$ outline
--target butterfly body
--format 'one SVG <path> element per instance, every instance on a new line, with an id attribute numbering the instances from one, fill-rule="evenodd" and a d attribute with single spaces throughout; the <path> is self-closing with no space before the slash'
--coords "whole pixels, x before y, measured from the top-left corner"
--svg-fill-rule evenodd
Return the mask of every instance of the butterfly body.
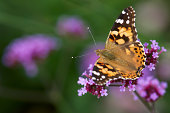
<path id="1" fill-rule="evenodd" d="M 128 7 L 122 11 L 122 13 L 115 22 L 110 32 L 106 41 L 106 45 L 104 49 L 100 50 L 101 49 L 96 50 L 96 53 L 99 57 L 94 66 L 92 74 L 92 78 L 95 83 L 99 85 L 105 85 L 107 81 L 111 80 L 122 79 L 126 79 L 133 80 L 137 79 L 140 75 L 141 70 L 144 68 L 145 64 L 145 54 L 143 50 L 143 45 L 138 41 L 137 40 L 137 33 L 135 25 L 135 12 L 132 7 Z"/>

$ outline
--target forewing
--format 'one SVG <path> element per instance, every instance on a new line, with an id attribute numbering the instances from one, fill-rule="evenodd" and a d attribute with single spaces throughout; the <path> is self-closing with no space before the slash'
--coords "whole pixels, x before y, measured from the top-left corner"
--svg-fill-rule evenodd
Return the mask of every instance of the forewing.
<path id="1" fill-rule="evenodd" d="M 137 33 L 135 25 L 135 18 L 136 16 L 135 11 L 131 6 L 123 10 L 119 17 L 118 17 L 113 25 L 113 26 L 108 36 L 106 43 L 106 48 L 109 48 L 114 44 L 112 43 L 120 45 L 133 42 L 137 40 Z"/>

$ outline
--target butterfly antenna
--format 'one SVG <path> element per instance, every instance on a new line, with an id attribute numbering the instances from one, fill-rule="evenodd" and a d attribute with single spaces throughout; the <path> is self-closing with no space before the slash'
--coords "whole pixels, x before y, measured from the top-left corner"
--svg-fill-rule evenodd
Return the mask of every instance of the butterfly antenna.
<path id="1" fill-rule="evenodd" d="M 87 27 L 87 29 L 91 36 L 93 40 L 95 47 L 97 48 L 95 40 L 91 31 L 89 27 Z M 70 57 L 73 59 L 74 58 L 78 58 L 86 56 L 90 54 L 91 53 L 89 53 L 82 55 L 73 57 L 75 56 Z"/>
<path id="2" fill-rule="evenodd" d="M 74 56 L 76 57 L 72 56 L 71 58 L 73 59 L 74 58 L 78 58 L 86 56 L 90 54 L 90 53 L 82 55 L 78 56 Z"/>
<path id="3" fill-rule="evenodd" d="M 89 32 L 92 38 L 95 45 L 95 47 L 97 47 L 96 44 L 95 40 L 91 31 L 89 27 L 87 27 L 87 29 Z"/>

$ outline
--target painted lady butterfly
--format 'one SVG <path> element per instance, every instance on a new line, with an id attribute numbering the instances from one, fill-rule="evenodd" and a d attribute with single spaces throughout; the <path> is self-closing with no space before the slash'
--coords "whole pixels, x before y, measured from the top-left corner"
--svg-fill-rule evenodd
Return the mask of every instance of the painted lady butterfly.
<path id="1" fill-rule="evenodd" d="M 99 58 L 96 62 L 93 68 L 92 74 L 92 78 L 95 83 L 99 85 L 105 85 L 107 81 L 112 80 L 122 79 L 127 80 L 134 80 L 140 77 L 140 73 L 145 66 L 145 62 L 146 58 L 144 51 L 143 46 L 137 39 L 138 39 L 137 33 L 135 25 L 135 16 L 136 18 L 135 10 L 130 6 L 122 11 L 122 12 L 115 22 L 107 38 L 105 48 L 101 50 L 101 49 L 96 50 L 96 54 L 100 57 Z"/>

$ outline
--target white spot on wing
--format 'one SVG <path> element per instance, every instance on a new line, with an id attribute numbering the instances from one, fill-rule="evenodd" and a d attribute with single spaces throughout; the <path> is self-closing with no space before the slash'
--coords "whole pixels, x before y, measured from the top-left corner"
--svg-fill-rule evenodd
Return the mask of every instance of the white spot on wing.
<path id="1" fill-rule="evenodd" d="M 123 14 L 127 13 L 123 10 L 122 13 Z"/>
<path id="2" fill-rule="evenodd" d="M 92 80 L 96 80 L 96 78 L 94 77 L 92 77 Z"/>
<path id="3" fill-rule="evenodd" d="M 105 76 L 102 76 L 103 79 L 105 79 Z"/>
<path id="4" fill-rule="evenodd" d="M 99 76 L 101 74 L 99 72 L 93 71 L 92 72 L 93 74 Z"/>
<path id="5" fill-rule="evenodd" d="M 128 20 L 127 19 L 126 24 L 129 24 L 131 22 Z"/>
<path id="6" fill-rule="evenodd" d="M 123 24 L 124 20 L 122 20 L 124 19 L 120 20 L 120 24 Z"/>
<path id="7" fill-rule="evenodd" d="M 118 23 L 123 24 L 124 20 L 122 19 L 118 19 L 114 22 Z"/>
<path id="8" fill-rule="evenodd" d="M 136 18 L 134 18 L 133 20 L 134 22 Z"/>

